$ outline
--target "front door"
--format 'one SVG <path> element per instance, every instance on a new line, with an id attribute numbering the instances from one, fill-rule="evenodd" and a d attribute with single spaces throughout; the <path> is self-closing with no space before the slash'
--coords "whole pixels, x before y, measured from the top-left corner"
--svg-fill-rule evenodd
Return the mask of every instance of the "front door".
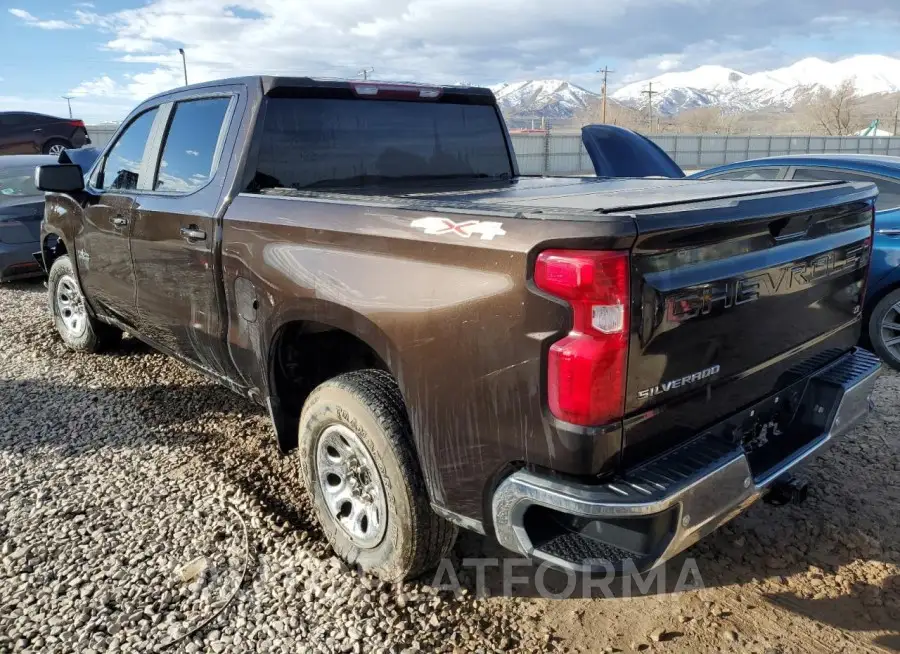
<path id="1" fill-rule="evenodd" d="M 84 207 L 83 229 L 75 238 L 75 256 L 81 284 L 95 309 L 120 320 L 127 325 L 133 325 L 136 318 L 135 293 L 135 281 L 129 242 L 133 224 L 135 199 L 142 186 L 147 183 L 144 171 L 151 129 L 158 110 L 154 108 L 137 116 L 120 135 L 104 156 L 94 173 L 88 187 L 88 199 Z"/>
<path id="2" fill-rule="evenodd" d="M 222 137 L 232 95 L 218 95 L 176 102 L 161 109 L 167 113 L 165 136 L 160 149 L 159 164 L 152 191 L 141 194 L 135 207 L 131 244 L 139 318 L 138 331 L 173 353 L 220 375 L 227 376 L 228 371 L 223 368 L 222 308 L 217 287 L 216 232 L 216 213 L 222 191 L 221 184 L 213 183 L 221 150 Z"/>

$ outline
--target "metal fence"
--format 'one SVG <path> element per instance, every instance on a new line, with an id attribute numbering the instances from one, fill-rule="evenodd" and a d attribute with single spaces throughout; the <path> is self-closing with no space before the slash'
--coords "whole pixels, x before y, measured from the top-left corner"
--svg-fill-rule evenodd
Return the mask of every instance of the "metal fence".
<path id="1" fill-rule="evenodd" d="M 111 139 L 118 127 L 118 125 L 112 124 L 105 124 L 101 125 L 87 125 L 86 128 L 90 138 L 94 147 L 104 148 Z"/>
<path id="2" fill-rule="evenodd" d="M 685 170 L 697 170 L 743 160 L 776 155 L 818 153 L 855 153 L 900 155 L 900 137 L 870 137 L 776 136 L 679 135 L 655 135 L 649 136 Z M 592 164 L 583 146 L 580 133 L 551 133 L 545 134 L 512 134 L 512 140 L 521 173 L 528 175 L 586 175 L 594 173 Z M 116 124 L 86 126 L 94 146 L 102 148 L 108 143 L 117 128 Z"/>
<path id="3" fill-rule="evenodd" d="M 823 153 L 854 153 L 900 155 L 900 137 L 870 137 L 776 136 L 679 135 L 654 135 L 649 137 L 686 170 L 698 170 L 733 162 L 762 157 L 792 154 Z M 564 134 L 551 133 L 547 134 L 512 134 L 512 141 L 522 175 L 576 175 L 593 174 L 593 167 L 581 141 L 580 133 Z"/>

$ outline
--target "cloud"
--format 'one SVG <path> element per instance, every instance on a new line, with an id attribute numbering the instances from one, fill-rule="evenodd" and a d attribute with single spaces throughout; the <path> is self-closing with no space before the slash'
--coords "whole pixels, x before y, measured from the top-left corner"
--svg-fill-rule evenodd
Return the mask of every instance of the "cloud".
<path id="1" fill-rule="evenodd" d="M 880 0 L 858 0 L 850 6 L 843 0 L 667 0 L 619 0 L 615 3 L 578 0 L 551 3 L 533 0 L 413 0 L 306 0 L 301 4 L 291 0 L 151 0 L 143 6 L 109 13 L 77 10 L 78 24 L 95 26 L 111 35 L 104 48 L 122 55 L 122 61 L 152 66 L 120 82 L 137 99 L 182 83 L 177 46 L 185 46 L 191 82 L 251 73 L 353 76 L 362 66 L 374 66 L 376 77 L 482 83 L 531 78 L 586 75 L 614 56 L 627 64 L 613 80 L 621 82 L 626 75 L 688 67 L 738 53 L 773 46 L 779 38 L 806 37 L 840 27 L 850 21 L 867 19 L 900 25 L 900 6 Z M 651 71 L 631 63 L 655 60 Z"/>
<path id="2" fill-rule="evenodd" d="M 47 30 L 79 29 L 80 25 L 74 23 L 70 23 L 60 20 L 41 20 L 27 11 L 22 9 L 14 8 L 9 8 L 9 13 L 25 22 L 25 24 L 29 26 Z"/>
<path id="3" fill-rule="evenodd" d="M 107 75 L 102 75 L 104 76 L 83 82 L 71 90 L 70 94 L 76 97 L 92 96 L 99 97 L 119 97 L 127 95 L 113 79 Z"/>
<path id="4" fill-rule="evenodd" d="M 596 70 L 607 64 L 617 72 L 609 78 L 612 90 L 631 81 L 709 63 L 732 67 L 748 73 L 783 65 L 798 56 L 786 53 L 783 44 L 815 39 L 822 43 L 839 30 L 845 33 L 867 21 L 888 30 L 900 28 L 900 3 L 881 0 L 705 0 L 559 0 L 378 0 L 144 0 L 135 7 L 110 12 L 81 3 L 72 7 L 70 24 L 100 33 L 95 46 L 117 59 L 116 74 L 92 76 L 73 89 L 86 98 L 116 98 L 135 102 L 183 84 L 182 61 L 176 49 L 185 47 L 190 82 L 247 74 L 309 75 L 351 77 L 364 67 L 375 67 L 374 78 L 486 84 L 527 79 L 566 78 L 595 90 L 601 85 Z M 27 24 L 47 23 L 21 9 L 9 10 Z"/>

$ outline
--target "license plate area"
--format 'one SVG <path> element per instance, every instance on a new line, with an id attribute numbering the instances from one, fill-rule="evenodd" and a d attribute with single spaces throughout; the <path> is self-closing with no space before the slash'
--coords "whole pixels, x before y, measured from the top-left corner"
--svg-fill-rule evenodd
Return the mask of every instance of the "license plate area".
<path id="1" fill-rule="evenodd" d="M 793 454 L 824 434 L 830 424 L 840 397 L 840 389 L 833 385 L 824 383 L 814 377 L 797 382 L 732 418 L 731 441 L 741 446 L 748 460 L 751 471 L 755 479 L 764 478 L 767 473 Z"/>

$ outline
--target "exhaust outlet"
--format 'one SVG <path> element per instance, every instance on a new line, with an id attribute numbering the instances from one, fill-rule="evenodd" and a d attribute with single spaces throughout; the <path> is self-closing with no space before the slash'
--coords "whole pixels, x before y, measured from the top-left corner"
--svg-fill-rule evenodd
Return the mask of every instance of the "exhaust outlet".
<path id="1" fill-rule="evenodd" d="M 773 482 L 764 498 L 767 503 L 777 506 L 781 506 L 789 504 L 801 504 L 806 498 L 808 494 L 808 482 L 796 478 L 791 475 L 787 474 L 778 478 Z"/>

